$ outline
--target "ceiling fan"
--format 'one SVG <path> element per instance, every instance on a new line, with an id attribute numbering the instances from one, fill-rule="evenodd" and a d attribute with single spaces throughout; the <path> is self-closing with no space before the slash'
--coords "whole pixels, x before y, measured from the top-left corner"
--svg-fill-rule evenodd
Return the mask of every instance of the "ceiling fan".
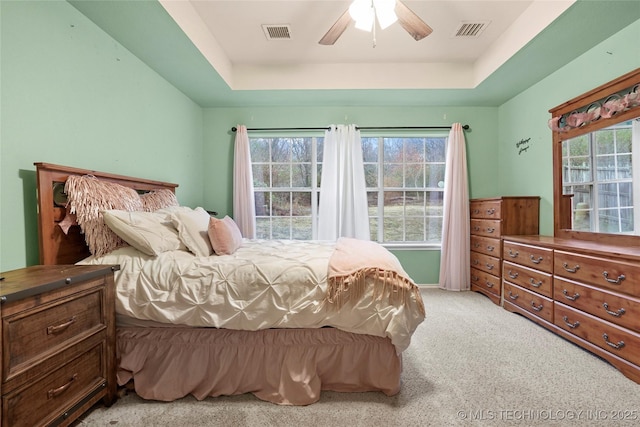
<path id="1" fill-rule="evenodd" d="M 352 21 L 356 21 L 356 27 L 362 29 L 375 32 L 375 18 L 383 29 L 397 20 L 404 29 L 417 41 L 422 39 L 432 33 L 432 28 L 428 25 L 416 14 L 410 9 L 400 0 L 355 0 L 351 5 L 338 19 L 322 38 L 318 43 L 322 45 L 333 45 L 351 23 Z"/>

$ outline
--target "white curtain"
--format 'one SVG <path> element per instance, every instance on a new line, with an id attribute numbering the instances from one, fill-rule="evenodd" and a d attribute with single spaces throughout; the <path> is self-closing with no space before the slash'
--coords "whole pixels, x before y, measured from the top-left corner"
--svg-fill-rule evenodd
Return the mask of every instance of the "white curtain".
<path id="1" fill-rule="evenodd" d="M 444 199 L 441 260 L 440 265 L 439 288 L 448 290 L 457 291 L 470 290 L 470 229 L 468 183 L 465 139 L 462 127 L 459 123 L 454 123 L 449 134 L 446 161 L 446 170 L 444 188 Z"/>
<path id="2" fill-rule="evenodd" d="M 325 240 L 335 240 L 341 237 L 350 237 L 366 240 L 370 240 L 366 189 L 360 132 L 355 125 L 332 125 L 325 133 L 318 220 L 318 239 Z"/>
<path id="3" fill-rule="evenodd" d="M 234 149 L 234 167 L 233 190 L 233 207 L 234 219 L 238 226 L 243 236 L 247 238 L 255 238 L 256 231 L 255 205 L 249 141 L 246 126 L 242 125 L 237 125 Z"/>

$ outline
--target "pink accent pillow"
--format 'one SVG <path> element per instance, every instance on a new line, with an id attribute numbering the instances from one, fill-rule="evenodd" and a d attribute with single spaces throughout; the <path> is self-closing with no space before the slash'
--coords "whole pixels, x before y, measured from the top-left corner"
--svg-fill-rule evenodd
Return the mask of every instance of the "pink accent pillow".
<path id="1" fill-rule="evenodd" d="M 208 235 L 213 249 L 216 255 L 229 255 L 234 253 L 240 246 L 242 242 L 242 235 L 237 225 L 233 219 L 226 215 L 222 220 L 212 217 L 209 222 Z"/>

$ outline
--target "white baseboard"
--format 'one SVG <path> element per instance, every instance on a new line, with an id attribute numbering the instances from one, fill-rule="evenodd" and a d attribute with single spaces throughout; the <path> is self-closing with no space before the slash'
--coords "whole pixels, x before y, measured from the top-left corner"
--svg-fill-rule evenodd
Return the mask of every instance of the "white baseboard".
<path id="1" fill-rule="evenodd" d="M 437 284 L 415 284 L 420 288 L 436 288 L 440 285 L 436 283 Z"/>

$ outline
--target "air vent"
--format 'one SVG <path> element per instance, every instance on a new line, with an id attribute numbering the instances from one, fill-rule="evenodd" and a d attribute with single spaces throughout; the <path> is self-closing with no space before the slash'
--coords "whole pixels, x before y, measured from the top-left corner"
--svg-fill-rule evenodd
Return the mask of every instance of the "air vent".
<path id="1" fill-rule="evenodd" d="M 475 38 L 479 37 L 486 27 L 489 25 L 490 21 L 475 21 L 477 22 L 462 21 L 454 32 L 453 37 L 471 38 Z"/>
<path id="2" fill-rule="evenodd" d="M 287 40 L 291 39 L 291 33 L 290 26 L 286 24 L 281 24 L 277 25 L 262 25 L 263 30 L 267 39 L 270 40 Z"/>

